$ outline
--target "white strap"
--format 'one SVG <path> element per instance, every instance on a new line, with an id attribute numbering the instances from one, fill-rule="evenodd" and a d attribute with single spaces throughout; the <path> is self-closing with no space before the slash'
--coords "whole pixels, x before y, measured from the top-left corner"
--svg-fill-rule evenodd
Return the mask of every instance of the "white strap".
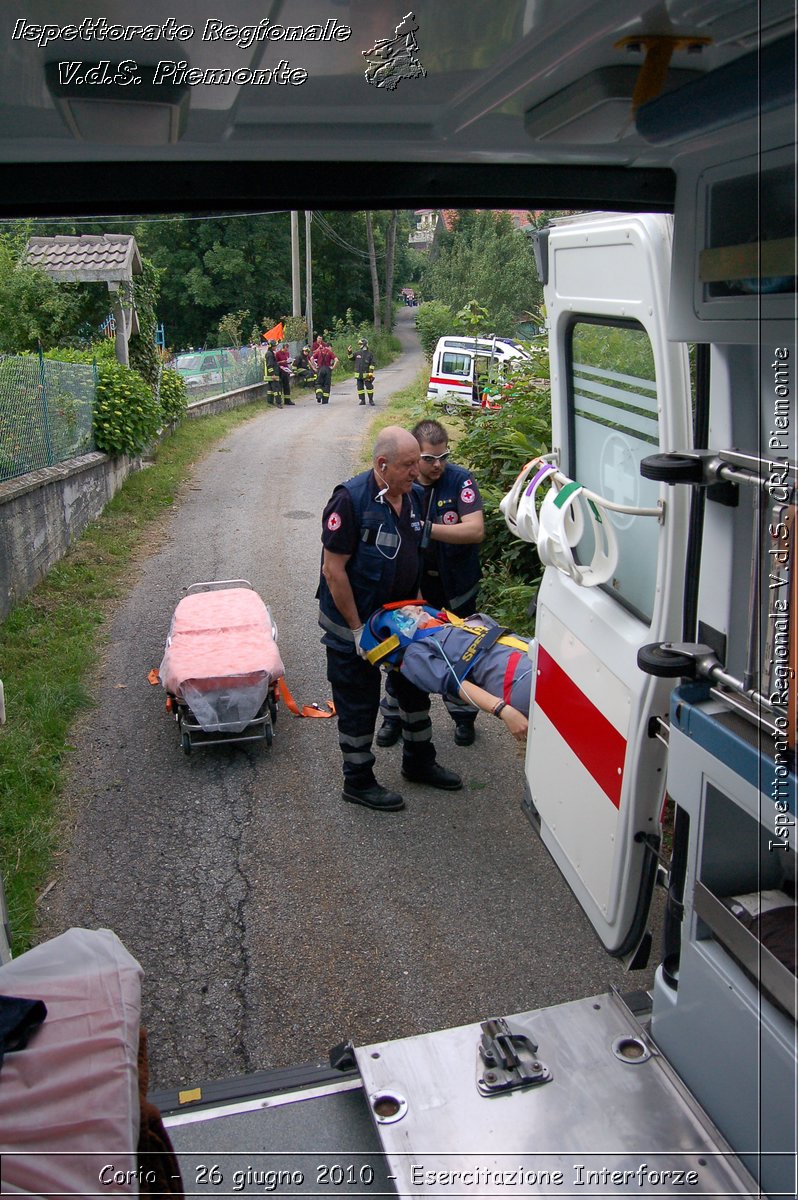
<path id="1" fill-rule="evenodd" d="M 510 492 L 501 501 L 500 508 L 511 531 L 522 540 L 537 543 L 539 535 L 539 521 L 536 501 L 538 490 L 544 482 L 557 494 L 569 481 L 558 472 L 555 465 L 537 458 L 526 465 L 516 479 Z M 565 533 L 569 546 L 576 546 L 584 531 L 584 522 L 581 507 L 569 507 L 565 520 Z M 526 478 L 537 468 L 528 484 Z"/>
<path id="2" fill-rule="evenodd" d="M 580 586 L 590 587 L 608 582 L 614 574 L 618 559 L 618 546 L 614 527 L 606 511 L 602 511 L 593 499 L 585 497 L 583 486 L 570 480 L 562 489 L 551 489 L 543 500 L 539 520 L 538 552 L 542 563 L 560 570 Z M 582 513 L 585 507 L 591 523 L 594 547 L 591 562 L 587 566 L 576 563 L 573 554 L 574 543 L 570 538 L 568 515 L 572 510 Z"/>

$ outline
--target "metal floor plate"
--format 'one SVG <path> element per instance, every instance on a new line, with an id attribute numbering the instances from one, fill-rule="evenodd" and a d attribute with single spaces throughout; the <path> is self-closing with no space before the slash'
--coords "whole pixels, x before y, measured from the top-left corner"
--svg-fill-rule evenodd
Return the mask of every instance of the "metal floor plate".
<path id="1" fill-rule="evenodd" d="M 480 1024 L 357 1049 L 357 1062 L 389 1165 L 389 1175 L 401 1196 L 582 1196 L 626 1195 L 755 1197 L 762 1193 L 616 996 L 606 995 L 506 1018 L 511 1027 L 530 1036 L 552 1078 L 538 1086 L 484 1097 L 477 1089 Z"/>

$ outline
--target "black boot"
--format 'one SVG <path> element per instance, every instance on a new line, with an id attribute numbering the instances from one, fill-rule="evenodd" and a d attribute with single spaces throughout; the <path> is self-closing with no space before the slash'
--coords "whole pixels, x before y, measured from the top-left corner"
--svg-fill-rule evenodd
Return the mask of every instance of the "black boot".
<path id="1" fill-rule="evenodd" d="M 396 811 L 404 808 L 404 801 L 401 794 L 387 790 L 376 782 L 368 787 L 359 787 L 349 782 L 345 782 L 341 797 L 346 801 L 362 805 L 376 810 L 387 811 Z"/>
<path id="2" fill-rule="evenodd" d="M 401 720 L 397 719 L 386 718 L 376 735 L 376 744 L 381 747 L 389 747 L 394 745 L 400 740 L 402 732 Z"/>

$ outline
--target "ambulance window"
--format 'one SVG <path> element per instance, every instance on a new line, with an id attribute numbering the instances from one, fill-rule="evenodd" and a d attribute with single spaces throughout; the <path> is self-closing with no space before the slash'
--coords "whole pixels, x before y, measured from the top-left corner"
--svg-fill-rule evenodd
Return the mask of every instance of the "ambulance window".
<path id="1" fill-rule="evenodd" d="M 468 377 L 470 373 L 470 357 L 466 355 L 456 353 L 448 352 L 443 355 L 442 365 L 441 369 L 443 373 Z"/>
<path id="2" fill-rule="evenodd" d="M 570 476 L 605 499 L 635 507 L 657 507 L 659 485 L 640 476 L 640 461 L 659 449 L 657 390 L 652 346 L 644 329 L 635 323 L 603 323 L 586 319 L 575 322 L 570 333 L 570 403 L 571 450 Z M 656 582 L 658 537 L 653 518 L 611 512 L 619 548 L 618 565 L 612 581 L 605 587 L 627 608 L 649 624 L 652 616 Z M 593 536 L 589 525 L 577 548 L 578 561 L 589 562 L 593 553 Z"/>

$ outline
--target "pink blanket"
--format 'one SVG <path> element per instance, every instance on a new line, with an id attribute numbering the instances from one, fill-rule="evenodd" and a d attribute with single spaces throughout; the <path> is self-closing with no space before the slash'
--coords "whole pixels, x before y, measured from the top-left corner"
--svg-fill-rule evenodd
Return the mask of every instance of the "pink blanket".
<path id="1" fill-rule="evenodd" d="M 255 591 L 245 588 L 220 589 L 184 596 L 175 609 L 159 674 L 165 690 L 188 705 L 197 721 L 205 731 L 240 732 L 256 717 L 273 682 L 285 672 L 273 633 L 269 610 Z"/>

